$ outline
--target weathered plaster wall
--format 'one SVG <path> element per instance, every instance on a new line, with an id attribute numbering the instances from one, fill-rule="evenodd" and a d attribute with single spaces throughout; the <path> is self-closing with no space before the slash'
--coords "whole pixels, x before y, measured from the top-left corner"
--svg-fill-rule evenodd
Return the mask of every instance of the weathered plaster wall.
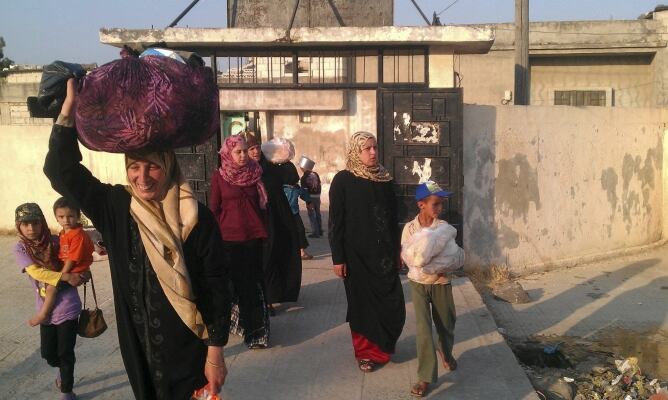
<path id="1" fill-rule="evenodd" d="M 454 57 L 453 52 L 438 46 L 432 46 L 429 50 L 429 88 L 450 88 L 455 87 L 454 83 Z"/>
<path id="2" fill-rule="evenodd" d="M 615 91 L 616 106 L 663 107 L 668 103 L 668 52 L 666 45 L 668 38 L 668 12 L 655 13 L 653 20 L 579 21 L 531 22 L 530 27 L 530 61 L 531 65 L 530 102 L 536 105 L 547 104 L 550 100 L 549 89 L 571 87 L 596 88 L 609 87 Z M 483 27 L 494 29 L 495 40 L 488 54 L 467 54 L 455 57 L 455 72 L 459 74 L 464 92 L 464 103 L 473 104 L 500 105 L 505 90 L 514 91 L 514 25 L 510 23 L 486 25 L 466 25 L 470 27 Z"/>
<path id="3" fill-rule="evenodd" d="M 386 0 L 369 2 L 365 0 L 330 0 L 326 1 L 318 0 L 302 0 L 299 4 L 293 26 L 298 27 L 333 26 L 384 26 L 393 24 L 393 0 Z M 255 0 L 236 0 L 228 2 L 228 10 L 230 27 L 277 27 L 287 29 L 294 7 L 295 1 Z"/>
<path id="4" fill-rule="evenodd" d="M 48 141 L 51 125 L 0 125 L 0 134 L 2 138 L 2 146 L 0 146 L 0 182 L 4 183 L 6 189 L 0 192 L 0 229 L 7 230 L 14 230 L 14 209 L 20 204 L 26 202 L 36 202 L 42 207 L 48 223 L 53 229 L 57 229 L 58 225 L 52 215 L 52 204 L 59 196 L 51 187 L 42 170 L 45 156 L 48 149 Z M 125 183 L 125 177 L 123 155 L 94 152 L 89 151 L 82 147 L 83 164 L 89 168 L 102 182 L 115 183 Z"/>
<path id="5" fill-rule="evenodd" d="M 506 264 L 518 273 L 533 268 L 566 263 L 576 264 L 584 257 L 600 255 L 613 251 L 654 242 L 661 239 L 663 218 L 663 140 L 666 118 L 665 111 L 658 109 L 540 106 L 486 106 L 464 105 L 464 240 L 469 265 Z"/>
<path id="6" fill-rule="evenodd" d="M 559 55 L 530 57 L 530 104 L 535 105 L 552 105 L 554 99 L 553 90 L 591 90 L 612 89 L 615 106 L 630 107 L 654 107 L 657 102 L 655 79 L 655 70 L 660 66 L 651 55 L 618 54 L 613 56 L 567 56 Z M 464 102 L 472 104 L 500 105 L 506 90 L 514 91 L 514 52 L 504 51 L 492 51 L 488 54 L 455 55 L 454 69 L 461 79 L 461 85 L 464 89 Z"/>
<path id="7" fill-rule="evenodd" d="M 323 203 L 328 204 L 328 192 L 331 181 L 336 172 L 345 168 L 345 151 L 348 138 L 357 131 L 366 131 L 376 134 L 376 90 L 370 90 L 348 91 L 348 106 L 346 111 L 312 111 L 310 124 L 299 123 L 299 112 L 273 112 L 273 137 L 284 137 L 291 140 L 295 145 L 296 155 L 293 161 L 296 165 L 303 153 L 316 162 L 315 171 L 319 173 L 322 181 L 323 193 L 321 197 Z"/>
<path id="8" fill-rule="evenodd" d="M 460 82 L 457 86 L 463 87 L 463 102 L 470 104 L 500 105 L 506 90 L 514 90 L 514 60 L 512 52 L 504 51 L 494 51 L 484 55 L 468 54 L 454 56 L 454 71 Z"/>
<path id="9" fill-rule="evenodd" d="M 591 90 L 612 89 L 612 105 L 624 107 L 651 107 L 654 103 L 654 76 L 651 56 L 645 55 L 622 55 L 618 56 L 593 56 L 532 58 L 530 72 L 531 77 L 530 94 L 530 101 L 532 105 L 554 105 L 554 90 Z"/>

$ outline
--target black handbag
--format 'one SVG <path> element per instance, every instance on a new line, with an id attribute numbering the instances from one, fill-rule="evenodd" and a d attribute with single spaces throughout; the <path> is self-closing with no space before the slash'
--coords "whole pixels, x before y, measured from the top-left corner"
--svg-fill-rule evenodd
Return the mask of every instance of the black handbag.
<path id="1" fill-rule="evenodd" d="M 97 302 L 93 279 L 91 274 L 90 282 L 96 309 L 90 310 L 86 308 L 86 284 L 84 284 L 84 298 L 83 309 L 80 314 L 78 324 L 77 332 L 81 337 L 90 338 L 94 338 L 102 334 L 107 329 L 107 325 L 104 319 L 102 310 L 98 308 L 98 304 Z"/>

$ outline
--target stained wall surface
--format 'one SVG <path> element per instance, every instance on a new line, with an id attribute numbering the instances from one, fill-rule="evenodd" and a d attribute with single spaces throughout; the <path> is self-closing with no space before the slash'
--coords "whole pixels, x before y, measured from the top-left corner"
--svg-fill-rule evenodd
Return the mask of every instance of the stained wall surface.
<path id="1" fill-rule="evenodd" d="M 357 131 L 366 131 L 376 134 L 377 121 L 376 112 L 376 90 L 352 90 L 347 92 L 347 105 L 345 111 L 311 111 L 311 123 L 299 123 L 299 112 L 273 112 L 273 136 L 286 138 L 294 142 L 297 157 L 292 161 L 297 164 L 301 155 L 306 155 L 317 163 L 314 170 L 320 175 L 322 183 L 322 190 L 321 201 L 325 204 L 329 203 L 328 194 L 331 181 L 336 173 L 345 168 L 345 151 L 348 138 Z"/>
<path id="2" fill-rule="evenodd" d="M 357 0 L 300 0 L 293 27 L 342 26 L 391 26 L 393 21 L 394 4 L 392 0 L 379 0 L 375 1 Z M 288 28 L 296 1 L 254 0 L 228 0 L 228 14 L 230 18 L 230 27 L 269 27 Z"/>
<path id="3" fill-rule="evenodd" d="M 588 257 L 595 257 L 622 249 L 653 243 L 662 239 L 664 190 L 662 178 L 666 113 L 660 109 L 547 106 L 490 106 L 464 105 L 464 241 L 469 265 L 506 264 L 517 272 L 560 264 L 575 264 Z"/>
<path id="4" fill-rule="evenodd" d="M 20 204 L 27 202 L 35 202 L 39 204 L 45 214 L 49 226 L 54 230 L 60 230 L 53 215 L 52 210 L 53 203 L 60 195 L 53 190 L 42 170 L 47 151 L 51 125 L 41 124 L 27 124 L 25 125 L 0 125 L 0 134 L 3 138 L 3 143 L 0 147 L 0 182 L 4 183 L 6 189 L 0 192 L 0 230 L 9 231 L 14 231 L 14 209 Z M 82 151 L 83 165 L 90 169 L 97 178 L 106 183 L 126 183 L 123 155 L 89 151 L 81 146 Z"/>

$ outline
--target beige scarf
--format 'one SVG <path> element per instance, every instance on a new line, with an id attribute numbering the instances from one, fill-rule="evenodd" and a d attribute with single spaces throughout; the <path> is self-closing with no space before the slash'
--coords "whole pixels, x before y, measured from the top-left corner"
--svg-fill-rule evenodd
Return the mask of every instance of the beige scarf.
<path id="1" fill-rule="evenodd" d="M 208 338 L 208 333 L 200 312 L 197 310 L 183 251 L 183 244 L 198 221 L 198 204 L 193 195 L 193 190 L 182 175 L 172 151 L 165 152 L 135 153 L 126 155 L 126 167 L 138 160 L 146 160 L 161 166 L 165 171 L 168 184 L 165 195 L 161 201 L 149 201 L 141 199 L 135 192 L 131 182 L 126 188 L 132 196 L 130 212 L 139 227 L 141 239 L 152 267 L 168 300 L 186 326 L 202 339 Z"/>
<path id="2" fill-rule="evenodd" d="M 350 139 L 348 148 L 346 164 L 346 169 L 356 176 L 362 178 L 378 182 L 387 182 L 393 180 L 389 172 L 379 163 L 372 167 L 369 167 L 364 164 L 360 158 L 360 154 L 362 151 L 362 146 L 370 139 L 376 140 L 375 136 L 368 132 L 356 132 Z"/>

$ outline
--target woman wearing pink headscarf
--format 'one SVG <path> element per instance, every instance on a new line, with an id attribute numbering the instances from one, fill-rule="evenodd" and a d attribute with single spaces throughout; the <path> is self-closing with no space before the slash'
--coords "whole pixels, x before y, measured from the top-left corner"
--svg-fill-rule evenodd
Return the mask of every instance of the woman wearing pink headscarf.
<path id="1" fill-rule="evenodd" d="M 249 159 L 246 141 L 242 136 L 231 136 L 226 139 L 220 151 L 221 166 L 212 179 L 209 205 L 219 225 L 223 240 L 226 263 L 230 268 L 230 278 L 234 287 L 234 296 L 238 304 L 238 321 L 232 321 L 233 325 L 238 325 L 243 333 L 245 344 L 251 349 L 260 349 L 268 347 L 269 331 L 269 318 L 263 291 L 262 266 L 262 241 L 267 238 L 266 217 L 267 193 L 261 180 L 262 169 L 256 161 Z"/>

